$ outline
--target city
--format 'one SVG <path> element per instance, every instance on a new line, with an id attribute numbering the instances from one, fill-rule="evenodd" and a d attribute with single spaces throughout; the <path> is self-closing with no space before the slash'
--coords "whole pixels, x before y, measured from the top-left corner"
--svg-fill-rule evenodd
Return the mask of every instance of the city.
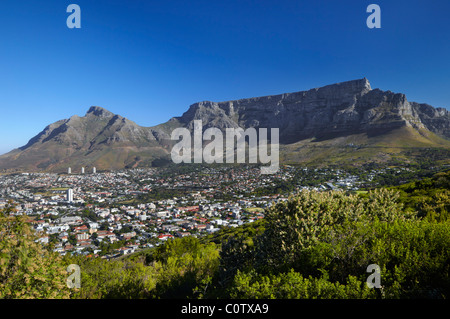
<path id="1" fill-rule="evenodd" d="M 0 209 L 13 205 L 14 214 L 28 216 L 30 223 L 38 234 L 40 243 L 52 245 L 53 250 L 61 254 L 81 254 L 91 257 L 114 258 L 158 245 L 171 238 L 190 236 L 198 237 L 210 234 L 224 227 L 235 227 L 264 218 L 264 210 L 279 201 L 287 200 L 289 196 L 303 189 L 324 190 L 339 190 L 357 192 L 370 185 L 375 187 L 374 178 L 387 173 L 399 174 L 413 171 L 409 168 L 375 169 L 354 175 L 342 169 L 323 169 L 284 165 L 277 174 L 263 175 L 257 166 L 187 166 L 178 170 L 179 174 L 173 174 L 173 168 L 132 169 L 109 172 L 96 172 L 95 168 L 88 172 L 83 168 L 77 172 L 69 168 L 67 174 L 43 173 L 20 173 L 0 176 Z"/>

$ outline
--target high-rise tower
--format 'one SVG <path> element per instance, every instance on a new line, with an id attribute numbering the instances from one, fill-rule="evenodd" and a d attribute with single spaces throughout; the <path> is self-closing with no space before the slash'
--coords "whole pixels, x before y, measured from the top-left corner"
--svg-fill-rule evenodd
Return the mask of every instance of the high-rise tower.
<path id="1" fill-rule="evenodd" d="M 73 189 L 69 188 L 68 190 L 67 188 L 66 194 L 66 198 L 67 202 L 73 202 Z"/>

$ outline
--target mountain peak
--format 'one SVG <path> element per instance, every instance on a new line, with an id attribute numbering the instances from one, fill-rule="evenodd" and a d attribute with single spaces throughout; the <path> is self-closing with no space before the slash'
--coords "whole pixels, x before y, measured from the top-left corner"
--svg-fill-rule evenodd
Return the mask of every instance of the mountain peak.
<path id="1" fill-rule="evenodd" d="M 365 89 L 369 90 L 369 91 L 371 90 L 371 86 L 369 81 L 365 76 L 363 79 L 359 80 Z"/>
<path id="2" fill-rule="evenodd" d="M 99 106 L 91 106 L 87 112 L 86 115 L 87 116 L 91 115 L 99 117 L 110 117 L 114 116 L 114 114 L 106 109 Z"/>
<path id="3" fill-rule="evenodd" d="M 355 92 L 362 92 L 366 93 L 372 90 L 371 87 L 370 83 L 368 79 L 364 77 L 365 78 L 353 80 L 338 83 L 332 84 L 319 88 L 317 89 L 328 88 L 337 88 L 342 91 Z"/>

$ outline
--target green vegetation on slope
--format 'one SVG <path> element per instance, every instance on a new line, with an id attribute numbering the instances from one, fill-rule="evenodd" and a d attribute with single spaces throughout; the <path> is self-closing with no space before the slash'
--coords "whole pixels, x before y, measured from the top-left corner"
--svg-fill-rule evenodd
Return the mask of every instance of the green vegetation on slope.
<path id="1" fill-rule="evenodd" d="M 310 139 L 286 145 L 280 145 L 280 163 L 293 165 L 301 163 L 313 167 L 328 167 L 334 165 L 341 167 L 346 166 L 361 166 L 368 163 L 383 163 L 384 165 L 397 162 L 413 164 L 419 163 L 427 158 L 425 154 L 432 154 L 432 158 L 428 158 L 430 166 L 441 164 L 450 164 L 450 144 L 449 140 L 442 138 L 431 132 L 426 130 L 417 130 L 407 127 L 404 127 L 372 136 L 366 133 L 362 133 L 321 140 Z"/>
<path id="2" fill-rule="evenodd" d="M 448 191 L 450 173 L 437 173 L 431 178 L 387 189 L 382 188 L 358 194 L 346 194 L 342 192 L 324 192 L 304 191 L 287 201 L 276 204 L 266 212 L 265 219 L 233 229 L 225 229 L 204 238 L 187 237 L 171 240 L 153 249 L 140 252 L 118 260 L 66 256 L 62 258 L 35 246 L 30 232 L 11 232 L 11 229 L 28 229 L 24 222 L 17 228 L 13 218 L 4 216 L 1 221 L 2 247 L 0 270 L 1 297 L 61 298 L 69 296 L 75 298 L 365 298 L 449 298 L 450 291 L 450 221 L 447 217 L 450 203 Z M 81 288 L 69 291 L 60 285 L 64 280 L 62 272 L 68 264 L 78 264 L 81 269 Z M 366 271 L 369 264 L 378 264 L 381 270 L 381 288 L 367 288 L 366 281 L 370 273 Z M 38 262 L 46 262 L 47 268 L 31 266 Z M 25 278 L 35 281 L 24 283 L 17 278 Z"/>
<path id="3" fill-rule="evenodd" d="M 394 187 L 391 187 L 391 189 L 398 191 L 400 195 L 399 199 L 405 206 L 406 210 L 417 212 L 418 216 L 431 221 L 444 221 L 449 219 L 450 205 L 450 171 L 438 173 L 431 177 Z"/>
<path id="4" fill-rule="evenodd" d="M 0 299 L 23 299 L 62 298 L 69 298 L 70 292 L 66 285 L 66 266 L 59 255 L 42 247 L 26 222 L 24 217 L 9 217 L 8 213 L 9 208 L 0 213 Z"/>

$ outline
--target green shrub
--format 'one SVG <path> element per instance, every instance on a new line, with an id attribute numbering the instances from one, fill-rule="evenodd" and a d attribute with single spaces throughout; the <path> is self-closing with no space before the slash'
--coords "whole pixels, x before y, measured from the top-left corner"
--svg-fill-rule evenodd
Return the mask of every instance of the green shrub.
<path id="1" fill-rule="evenodd" d="M 262 275 L 258 274 L 254 271 L 247 273 L 238 272 L 234 280 L 233 287 L 230 294 L 230 298 L 255 299 L 347 299 L 372 298 L 376 297 L 376 293 L 367 287 L 366 283 L 360 281 L 353 276 L 349 276 L 345 284 L 335 283 L 331 282 L 325 278 L 304 278 L 300 273 L 290 270 L 289 272 L 273 275 Z"/>
<path id="2" fill-rule="evenodd" d="M 68 275 L 66 268 L 59 255 L 43 247 L 41 243 L 37 242 L 39 238 L 30 227 L 23 216 L 11 217 L 0 213 L 0 299 L 26 299 L 31 298 L 35 299 L 46 298 L 68 298 L 70 295 L 66 282 Z"/>

